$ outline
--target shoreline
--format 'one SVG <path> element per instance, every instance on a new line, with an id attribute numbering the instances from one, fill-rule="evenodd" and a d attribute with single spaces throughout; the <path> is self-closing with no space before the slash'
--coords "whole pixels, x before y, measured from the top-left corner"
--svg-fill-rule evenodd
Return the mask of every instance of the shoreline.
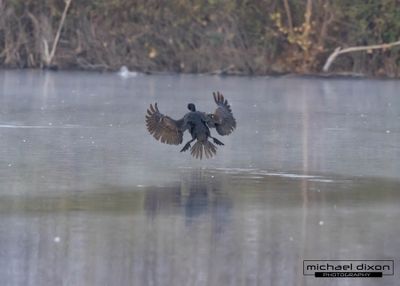
<path id="1" fill-rule="evenodd" d="M 356 79 L 365 80 L 399 80 L 399 78 L 386 76 L 375 76 L 358 73 L 346 72 L 336 72 L 306 73 L 294 73 L 286 72 L 288 73 L 281 72 L 283 73 L 274 72 L 262 74 L 250 74 L 234 72 L 228 72 L 220 73 L 212 72 L 198 73 L 166 71 L 151 71 L 129 70 L 133 73 L 137 73 L 137 75 L 188 75 L 209 76 L 232 77 L 251 77 L 258 78 L 262 77 L 271 78 L 299 78 L 322 79 L 347 79 L 352 80 Z M 107 73 L 113 73 L 118 74 L 119 69 L 93 69 L 65 68 L 61 69 L 57 68 L 0 68 L 0 71 L 39 71 L 48 72 L 46 71 L 55 72 L 77 72 L 100 73 L 100 74 Z"/>

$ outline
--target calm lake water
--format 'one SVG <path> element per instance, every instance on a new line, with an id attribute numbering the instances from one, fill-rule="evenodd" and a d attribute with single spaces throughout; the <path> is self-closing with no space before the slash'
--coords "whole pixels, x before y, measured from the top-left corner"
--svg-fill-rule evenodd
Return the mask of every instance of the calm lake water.
<path id="1" fill-rule="evenodd" d="M 400 81 L 288 78 L 194 76 L 190 75 L 139 76 L 124 79 L 116 75 L 78 72 L 0 71 L 0 285 L 291 285 L 399 285 L 400 234 Z M 161 111 L 177 119 L 185 115 L 187 103 L 194 102 L 199 110 L 212 111 L 215 107 L 211 93 L 220 90 L 231 103 L 239 128 L 229 137 L 216 136 L 226 144 L 218 149 L 216 158 L 201 161 L 179 151 L 182 147 L 161 144 L 149 135 L 144 125 L 144 113 L 149 104 L 156 101 Z M 395 259 L 395 276 L 371 279 L 323 279 L 303 276 L 303 262 L 307 259 Z"/>

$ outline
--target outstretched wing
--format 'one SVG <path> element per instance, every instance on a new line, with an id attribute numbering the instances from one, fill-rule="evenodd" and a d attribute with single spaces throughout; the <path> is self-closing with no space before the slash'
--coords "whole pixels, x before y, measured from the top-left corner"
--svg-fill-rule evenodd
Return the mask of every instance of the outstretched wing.
<path id="1" fill-rule="evenodd" d="M 154 107 L 151 103 L 150 106 L 147 110 L 146 120 L 146 124 L 148 131 L 152 134 L 155 139 L 159 140 L 163 143 L 175 145 L 181 144 L 183 139 L 183 133 L 185 130 L 183 127 L 184 123 L 183 119 L 175 120 L 168 116 L 161 114 L 155 102 Z"/>
<path id="2" fill-rule="evenodd" d="M 213 114 L 208 114 L 209 119 L 208 124 L 211 128 L 215 127 L 217 131 L 220 135 L 228 135 L 233 132 L 236 127 L 236 121 L 234 117 L 230 106 L 227 101 L 222 94 L 218 92 L 216 94 L 214 91 L 213 96 L 215 101 L 218 106 Z"/>

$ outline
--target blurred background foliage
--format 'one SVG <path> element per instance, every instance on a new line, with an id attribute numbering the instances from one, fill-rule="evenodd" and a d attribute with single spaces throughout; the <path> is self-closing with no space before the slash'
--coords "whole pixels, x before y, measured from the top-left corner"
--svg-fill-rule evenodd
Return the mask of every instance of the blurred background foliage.
<path id="1" fill-rule="evenodd" d="M 314 73 L 320 72 L 326 59 L 335 48 L 386 43 L 400 40 L 400 1 L 396 0 L 207 0 L 180 0 L 72 0 L 52 64 L 60 68 L 75 69 L 115 70 L 124 64 L 131 69 L 147 72 L 159 71 L 199 73 L 248 74 Z M 65 5 L 64 0 L 0 0 L 0 66 L 11 68 L 30 68 L 45 67 L 45 45 L 52 46 Z M 396 77 L 400 75 L 399 64 L 400 56 L 398 47 L 392 49 L 361 52 L 341 55 L 331 67 L 334 72 L 345 71 L 370 75 Z"/>

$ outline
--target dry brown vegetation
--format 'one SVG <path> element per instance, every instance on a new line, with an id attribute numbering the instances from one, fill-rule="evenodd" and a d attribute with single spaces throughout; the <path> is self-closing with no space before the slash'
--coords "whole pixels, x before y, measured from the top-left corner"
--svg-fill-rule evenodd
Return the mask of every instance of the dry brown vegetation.
<path id="1" fill-rule="evenodd" d="M 311 73 L 320 72 L 327 57 L 338 47 L 363 46 L 397 41 L 400 37 L 400 3 L 395 0 L 376 1 L 372 0 L 264 0 L 260 1 L 232 0 L 196 0 L 192 1 L 174 0 L 167 1 L 155 0 L 140 1 L 118 0 L 72 0 L 71 5 L 62 0 L 0 0 L 0 65 L 4 67 L 21 68 L 51 67 L 105 70 L 114 70 L 125 64 L 132 70 L 149 71 L 244 74 L 299 73 Z M 344 54 L 331 66 L 334 72 L 347 71 L 372 75 L 400 76 L 398 47 Z M 63 23 L 63 13 L 66 17 Z"/>

